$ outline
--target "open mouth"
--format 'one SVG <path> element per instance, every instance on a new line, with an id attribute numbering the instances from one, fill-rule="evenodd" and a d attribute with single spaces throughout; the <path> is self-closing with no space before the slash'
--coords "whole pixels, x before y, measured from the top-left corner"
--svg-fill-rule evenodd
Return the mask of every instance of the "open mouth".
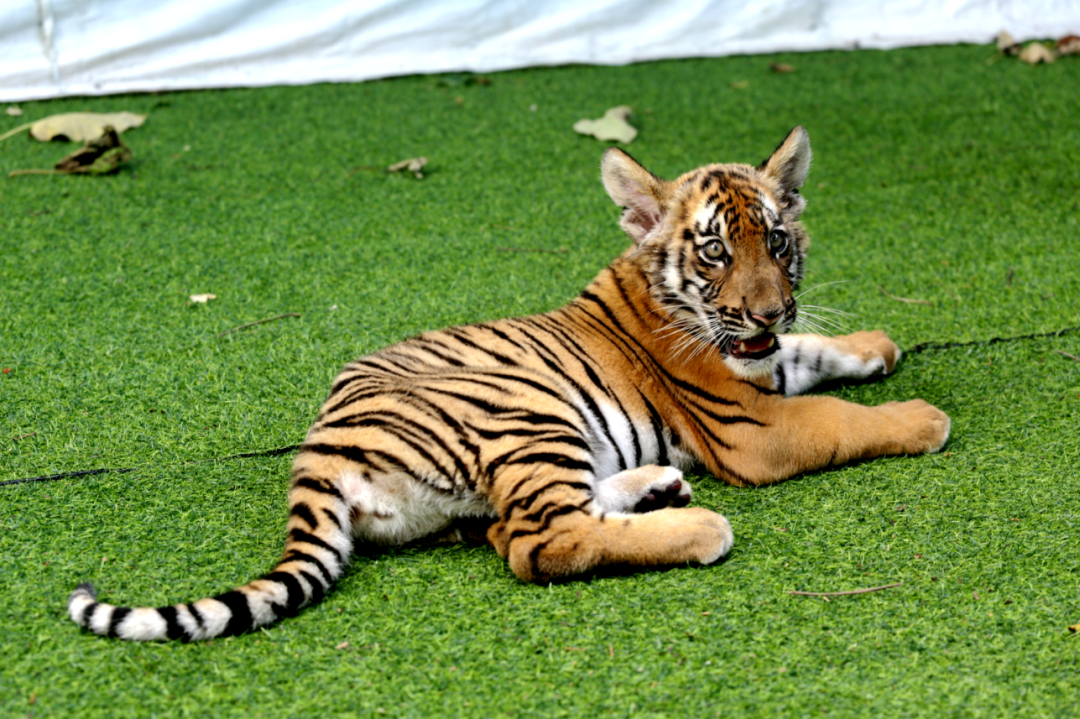
<path id="1" fill-rule="evenodd" d="M 750 338 L 741 340 L 732 340 L 726 349 L 729 355 L 736 358 L 754 360 L 766 358 L 775 352 L 779 347 L 775 335 L 769 332 L 763 332 Z"/>

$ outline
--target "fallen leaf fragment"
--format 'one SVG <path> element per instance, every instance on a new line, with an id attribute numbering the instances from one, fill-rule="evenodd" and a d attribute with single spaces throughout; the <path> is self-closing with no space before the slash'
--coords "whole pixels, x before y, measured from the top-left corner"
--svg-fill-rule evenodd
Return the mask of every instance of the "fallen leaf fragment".
<path id="1" fill-rule="evenodd" d="M 750 81 L 742 80 L 740 81 L 734 81 L 730 83 L 730 87 L 734 89 L 741 90 L 749 89 Z"/>
<path id="2" fill-rule="evenodd" d="M 350 645 L 349 641 L 345 641 L 335 646 L 335 649 L 340 650 L 347 649 Z"/>
<path id="3" fill-rule="evenodd" d="M 1080 54 L 1080 37 L 1074 35 L 1070 35 L 1056 41 L 1055 53 L 1059 56 L 1074 54 Z"/>
<path id="4" fill-rule="evenodd" d="M 586 119 L 580 120 L 573 125 L 573 129 L 580 134 L 592 136 L 601 141 L 613 140 L 628 144 L 637 136 L 637 129 L 630 125 L 627 121 L 633 112 L 629 106 L 620 106 L 607 110 L 602 118 L 594 120 Z"/>
<path id="5" fill-rule="evenodd" d="M 23 113 L 22 109 L 16 106 L 8 106 L 5 111 L 7 115 L 12 116 L 21 116 Z"/>
<path id="6" fill-rule="evenodd" d="M 116 129 L 111 126 L 106 126 L 101 136 L 86 143 L 84 147 L 59 161 L 55 167 L 58 172 L 76 174 L 105 174 L 115 171 L 120 163 L 128 161 L 132 158 L 133 154 L 129 147 L 122 142 Z"/>
<path id="7" fill-rule="evenodd" d="M 1045 46 L 1037 42 L 1032 42 L 1023 49 L 1018 56 L 1020 60 L 1033 65 L 1041 63 L 1053 63 L 1055 59 L 1055 54 Z"/>
<path id="8" fill-rule="evenodd" d="M 143 124 L 147 116 L 124 111 L 124 112 L 104 114 L 100 113 L 68 113 L 51 116 L 15 128 L 0 136 L 0 141 L 25 129 L 29 128 L 31 136 L 40 141 L 62 140 L 79 141 L 84 142 L 98 138 L 104 133 L 107 126 L 111 126 L 119 133 Z"/>
<path id="9" fill-rule="evenodd" d="M 790 73 L 794 72 L 795 68 L 791 65 L 786 63 L 781 63 L 773 62 L 769 64 L 769 68 L 775 73 Z"/>
<path id="10" fill-rule="evenodd" d="M 116 171 L 121 163 L 129 161 L 133 155 L 131 149 L 120 140 L 118 132 L 112 126 L 107 126 L 103 135 L 86 143 L 82 148 L 60 160 L 52 170 L 16 170 L 9 173 L 9 177 L 25 174 L 73 174 L 104 175 Z"/>
<path id="11" fill-rule="evenodd" d="M 1007 31 L 1003 30 L 998 33 L 996 43 L 998 51 L 1010 56 L 1019 54 L 1021 49 L 1020 45 L 1015 40 Z"/>
<path id="12" fill-rule="evenodd" d="M 424 178 L 421 170 L 428 162 L 428 157 L 418 157 L 416 158 L 410 158 L 391 165 L 385 169 L 389 172 L 398 172 L 404 170 L 411 172 L 419 179 Z"/>
<path id="13" fill-rule="evenodd" d="M 217 299 L 217 295 L 206 293 L 208 294 L 195 294 L 190 296 L 190 301 L 194 303 L 206 303 L 212 300 Z"/>

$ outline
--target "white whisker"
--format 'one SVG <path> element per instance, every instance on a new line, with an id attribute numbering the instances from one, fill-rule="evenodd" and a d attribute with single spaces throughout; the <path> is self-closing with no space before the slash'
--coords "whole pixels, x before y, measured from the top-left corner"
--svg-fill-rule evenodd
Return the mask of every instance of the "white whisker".
<path id="1" fill-rule="evenodd" d="M 836 284 L 845 283 L 853 281 L 854 280 L 840 280 L 819 284 L 809 288 L 803 291 L 795 297 L 796 300 L 812 291 L 828 286 Z"/>

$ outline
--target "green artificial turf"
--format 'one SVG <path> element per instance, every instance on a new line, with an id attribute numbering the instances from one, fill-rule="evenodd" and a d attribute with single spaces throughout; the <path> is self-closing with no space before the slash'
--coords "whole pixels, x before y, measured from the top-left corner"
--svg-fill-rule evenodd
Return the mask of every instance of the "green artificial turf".
<path id="1" fill-rule="evenodd" d="M 904 347 L 1044 333 L 1080 325 L 1080 59 L 1033 68 L 976 46 L 670 61 L 615 68 L 568 67 L 497 73 L 484 85 L 463 76 L 413 77 L 365 83 L 29 102 L 0 128 L 66 111 L 149 111 L 147 124 L 124 135 L 136 158 L 116 176 L 0 178 L 0 481 L 111 466 L 137 471 L 0 487 L 0 714 L 6 717 L 859 716 L 1064 716 L 1075 714 L 1080 668 L 1080 561 L 1080 361 L 1080 333 L 911 353 L 887 381 L 829 390 L 863 404 L 921 396 L 951 414 L 953 437 L 940 455 L 869 461 L 761 489 L 734 489 L 705 476 L 694 478 L 696 504 L 725 512 L 735 530 L 736 546 L 724 564 L 537 587 L 520 583 L 490 548 L 465 545 L 361 555 L 326 602 L 251 635 L 193 645 L 121 643 L 83 633 L 65 616 L 65 598 L 77 583 L 92 579 L 107 602 L 159 605 L 218 593 L 271 569 L 282 547 L 289 455 L 203 461 L 298 443 L 343 362 L 423 329 L 551 309 L 572 298 L 627 243 L 598 178 L 602 143 L 572 133 L 574 121 L 629 103 L 641 133 L 628 150 L 657 174 L 670 177 L 708 161 L 760 161 L 796 123 L 807 126 L 815 153 L 805 219 L 813 238 L 804 303 L 841 309 L 848 329 L 884 328 Z M 0 144 L 2 170 L 49 166 L 73 148 L 13 138 Z M 371 170 L 420 154 L 431 158 L 423 180 Z M 848 590 L 899 582 L 901 587 L 827 600 L 788 592 Z M 220 336 L 232 327 L 288 313 L 298 314 Z M 790 75 L 769 72 L 773 60 L 794 65 Z M 205 306 L 188 302 L 196 292 L 219 296 Z"/>

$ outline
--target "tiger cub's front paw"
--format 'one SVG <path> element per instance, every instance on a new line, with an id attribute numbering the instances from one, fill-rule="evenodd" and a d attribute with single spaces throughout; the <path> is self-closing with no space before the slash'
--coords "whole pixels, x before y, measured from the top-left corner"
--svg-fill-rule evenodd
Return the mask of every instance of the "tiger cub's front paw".
<path id="1" fill-rule="evenodd" d="M 599 482 L 595 495 L 603 510 L 608 512 L 635 513 L 649 512 L 666 507 L 684 507 L 689 503 L 692 491 L 690 486 L 682 477 L 682 471 L 670 466 L 646 465 L 617 473 Z"/>
<path id="2" fill-rule="evenodd" d="M 948 439 L 952 421 L 943 411 L 920 399 L 903 402 L 890 402 L 880 406 L 891 415 L 892 421 L 896 423 L 894 436 L 901 442 L 901 452 L 912 454 L 940 451 Z"/>
<path id="3" fill-rule="evenodd" d="M 843 344 L 843 350 L 863 363 L 866 377 L 878 374 L 888 374 L 892 372 L 900 358 L 902 353 L 898 346 L 881 330 L 855 332 L 851 335 L 834 338 Z"/>

